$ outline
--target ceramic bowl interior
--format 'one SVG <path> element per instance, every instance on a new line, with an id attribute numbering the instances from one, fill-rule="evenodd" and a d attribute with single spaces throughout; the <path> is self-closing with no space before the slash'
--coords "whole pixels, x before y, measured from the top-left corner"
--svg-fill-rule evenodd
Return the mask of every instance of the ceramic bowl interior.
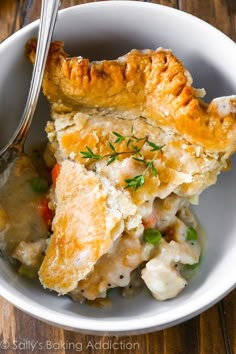
<path id="1" fill-rule="evenodd" d="M 236 270 L 236 245 L 235 241 L 236 227 L 236 190 L 235 186 L 236 174 L 236 161 L 234 158 L 232 171 L 219 175 L 217 184 L 204 192 L 200 199 L 200 204 L 194 209 L 207 235 L 207 249 L 199 272 L 186 289 L 175 299 L 163 302 L 156 302 L 146 290 L 133 299 L 125 299 L 114 292 L 112 308 L 101 309 L 73 302 L 67 297 L 58 297 L 55 293 L 45 290 L 37 283 L 19 277 L 12 266 L 4 260 L 0 258 L 0 293 L 19 308 L 36 317 L 59 326 L 77 331 L 89 333 L 131 334 L 152 331 L 174 325 L 199 313 L 215 303 L 235 286 L 236 274 L 232 270 Z M 137 2 L 108 1 L 81 5 L 61 11 L 56 25 L 54 38 L 65 42 L 65 50 L 72 55 L 88 57 L 92 60 L 113 59 L 124 54 L 134 48 L 141 49 L 163 47 L 172 49 L 175 55 L 181 59 L 192 74 L 195 87 L 204 87 L 208 93 L 205 99 L 209 100 L 213 97 L 236 94 L 236 45 L 219 31 L 197 18 L 177 10 L 157 5 Z M 15 34 L 0 45 L 1 66 L 0 87 L 0 119 L 1 147 L 5 144 L 17 126 L 25 103 L 31 75 L 32 67 L 24 55 L 24 45 L 28 39 L 37 36 L 38 22 L 34 22 Z M 28 141 L 30 145 L 47 139 L 44 131 L 45 123 L 49 118 L 49 106 L 45 98 L 41 96 Z"/>

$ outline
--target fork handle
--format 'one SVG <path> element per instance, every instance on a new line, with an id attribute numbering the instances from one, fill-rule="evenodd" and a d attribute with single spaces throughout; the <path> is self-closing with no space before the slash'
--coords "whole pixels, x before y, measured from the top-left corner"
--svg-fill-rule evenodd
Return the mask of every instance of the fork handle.
<path id="1" fill-rule="evenodd" d="M 45 66 L 52 37 L 57 17 L 58 11 L 60 4 L 60 0 L 42 0 L 41 12 L 40 19 L 38 39 L 36 52 L 36 56 L 34 65 L 29 92 L 26 103 L 21 120 L 17 129 L 8 146 L 13 145 L 20 151 L 23 151 L 24 145 L 25 140 L 32 122 L 38 100 L 39 95 L 43 78 Z"/>

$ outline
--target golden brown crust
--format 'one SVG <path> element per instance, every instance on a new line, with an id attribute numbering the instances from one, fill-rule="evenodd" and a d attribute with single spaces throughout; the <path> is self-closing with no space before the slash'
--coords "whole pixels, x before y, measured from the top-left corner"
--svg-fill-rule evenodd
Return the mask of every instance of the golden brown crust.
<path id="1" fill-rule="evenodd" d="M 88 107 L 112 108 L 118 110 L 137 110 L 137 115 L 141 115 L 160 125 L 164 125 L 176 131 L 192 143 L 201 145 L 209 151 L 216 152 L 235 151 L 236 115 L 236 98 L 232 97 L 231 102 L 232 110 L 222 115 L 219 111 L 219 105 L 213 100 L 210 105 L 203 104 L 194 95 L 195 91 L 191 85 L 191 79 L 181 62 L 168 50 L 160 49 L 156 51 L 149 50 L 143 51 L 134 50 L 118 60 L 95 62 L 90 63 L 88 59 L 79 57 L 69 58 L 64 51 L 62 42 L 54 42 L 51 46 L 43 83 L 43 90 L 50 102 L 62 102 L 74 109 Z M 34 39 L 26 44 L 26 52 L 31 61 L 34 62 L 36 43 Z"/>
<path id="2" fill-rule="evenodd" d="M 111 61 L 91 62 L 81 57 L 69 58 L 63 49 L 63 43 L 55 42 L 51 46 L 44 77 L 43 90 L 52 106 L 52 117 L 54 121 L 48 124 L 47 133 L 56 157 L 62 167 L 55 187 L 55 217 L 53 221 L 53 235 L 39 273 L 43 285 L 62 294 L 81 289 L 86 297 L 92 299 L 105 293 L 108 283 L 112 284 L 110 269 L 112 264 L 118 274 L 120 262 L 128 273 L 144 260 L 142 245 L 139 239 L 140 235 L 133 237 L 131 232 L 139 227 L 142 233 L 142 217 L 148 214 L 149 206 L 157 196 L 162 199 L 172 193 L 189 197 L 197 195 L 208 186 L 215 182 L 217 174 L 226 165 L 226 161 L 236 148 L 236 96 L 215 99 L 208 105 L 196 97 L 196 90 L 191 86 L 192 80 L 190 75 L 179 60 L 168 50 L 163 49 L 142 51 L 134 50 L 119 59 Z M 133 150 L 127 151 L 132 145 L 125 140 L 118 145 L 114 140 L 114 131 L 121 133 L 126 137 L 138 137 L 136 149 L 142 149 L 141 157 L 146 161 L 152 162 L 152 169 L 132 158 Z M 115 143 L 119 158 L 114 160 L 112 166 L 104 159 L 100 158 L 91 162 L 91 158 L 84 158 L 84 151 L 88 146 L 94 153 L 106 158 L 111 151 L 111 142 Z M 145 183 L 137 192 L 126 186 L 127 180 L 141 175 L 145 176 Z M 35 58 L 36 41 L 32 40 L 27 43 L 26 54 L 33 63 Z M 161 146 L 161 151 L 152 151 L 149 144 L 141 144 L 147 138 Z M 116 239 L 120 249 L 112 248 L 113 243 Z M 132 260 L 134 264 L 127 263 L 127 255 Z M 121 285 L 118 281 L 114 286 Z"/>
<path id="3" fill-rule="evenodd" d="M 100 179 L 91 172 L 86 172 L 84 168 L 79 165 L 67 160 L 62 163 L 59 176 L 57 180 L 55 193 L 57 206 L 56 213 L 53 223 L 53 232 L 47 252 L 40 269 L 39 274 L 41 282 L 45 287 L 55 290 L 60 294 L 64 294 L 76 288 L 78 281 L 84 278 L 91 270 L 96 262 L 103 254 L 107 252 L 112 245 L 114 236 L 120 230 L 121 216 L 108 207 L 107 199 L 107 195 L 101 183 Z"/>
<path id="4" fill-rule="evenodd" d="M 171 133 L 166 129 L 152 126 L 142 118 L 126 119 L 120 115 L 116 117 L 112 114 L 88 114 L 73 112 L 66 114 L 56 113 L 53 109 L 52 114 L 55 122 L 49 122 L 47 128 L 48 138 L 52 145 L 53 151 L 58 161 L 69 159 L 85 165 L 88 170 L 92 168 L 100 174 L 105 176 L 113 183 L 116 188 L 125 188 L 125 180 L 140 174 L 146 169 L 145 165 L 132 159 L 132 154 L 126 153 L 133 150 L 131 145 L 127 146 L 128 138 L 119 143 L 115 143 L 116 138 L 112 132 L 117 132 L 124 136 L 129 136 L 132 128 L 134 136 L 141 138 L 148 136 L 149 140 L 162 147 L 162 152 L 150 151 L 150 146 L 146 143 L 141 149 L 142 157 L 148 161 L 153 160 L 158 175 L 154 176 L 150 171 L 145 174 L 145 184 L 135 192 L 131 189 L 127 189 L 136 205 L 141 205 L 147 200 L 151 200 L 157 196 L 162 199 L 172 192 L 189 197 L 199 194 L 210 185 L 216 182 L 216 177 L 219 171 L 223 169 L 226 164 L 227 157 L 216 154 L 207 154 L 201 147 L 188 143 L 178 134 Z M 118 160 L 107 166 L 108 158 L 97 160 L 83 158 L 81 152 L 86 150 L 87 145 L 96 154 L 103 156 L 111 153 L 109 142 L 113 143 L 117 152 L 127 152 L 120 155 Z M 138 147 L 142 146 L 143 140 L 136 143 Z"/>

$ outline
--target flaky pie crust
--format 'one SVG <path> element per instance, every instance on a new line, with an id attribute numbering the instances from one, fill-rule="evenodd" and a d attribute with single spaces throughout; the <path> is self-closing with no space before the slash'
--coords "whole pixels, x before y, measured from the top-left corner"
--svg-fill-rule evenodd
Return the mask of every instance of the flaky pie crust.
<path id="1" fill-rule="evenodd" d="M 209 105 L 195 97 L 196 90 L 191 86 L 192 80 L 190 75 L 179 60 L 173 55 L 171 51 L 160 48 L 156 51 L 150 50 L 141 51 L 134 50 L 116 60 L 93 62 L 81 57 L 70 58 L 64 51 L 62 42 L 57 41 L 52 44 L 49 55 L 43 82 L 43 91 L 51 103 L 60 102 L 74 109 L 80 109 L 87 107 L 110 108 L 116 110 L 135 111 L 137 115 L 143 116 L 154 123 L 173 129 L 192 143 L 199 144 L 208 150 L 214 152 L 223 152 L 235 150 L 236 119 L 236 99 L 234 95 L 227 102 L 229 109 L 221 109 L 219 100 L 213 100 Z M 29 40 L 26 46 L 26 52 L 31 61 L 35 60 L 36 40 Z"/>

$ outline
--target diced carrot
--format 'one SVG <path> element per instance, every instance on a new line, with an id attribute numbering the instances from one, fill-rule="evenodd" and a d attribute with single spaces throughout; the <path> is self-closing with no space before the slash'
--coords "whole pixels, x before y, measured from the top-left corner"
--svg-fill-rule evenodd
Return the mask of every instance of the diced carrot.
<path id="1" fill-rule="evenodd" d="M 158 221 L 158 216 L 154 209 L 151 214 L 143 219 L 144 230 L 145 229 L 155 228 L 156 225 Z"/>
<path id="2" fill-rule="evenodd" d="M 46 198 L 42 200 L 42 202 L 39 207 L 42 216 L 44 221 L 48 227 L 50 229 L 52 225 L 53 215 L 52 211 L 50 210 L 48 206 L 48 202 L 49 202 L 47 198 Z"/>
<path id="3" fill-rule="evenodd" d="M 56 183 L 56 181 L 60 173 L 60 165 L 57 163 L 56 163 L 53 168 L 51 172 L 53 185 L 55 189 Z"/>

